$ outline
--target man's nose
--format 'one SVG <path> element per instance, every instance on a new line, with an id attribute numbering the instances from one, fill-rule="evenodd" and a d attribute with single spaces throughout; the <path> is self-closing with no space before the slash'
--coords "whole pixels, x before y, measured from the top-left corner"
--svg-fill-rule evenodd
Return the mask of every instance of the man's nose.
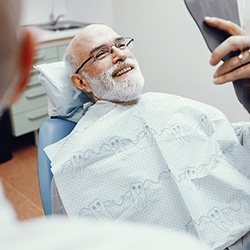
<path id="1" fill-rule="evenodd" d="M 111 49 L 112 63 L 115 64 L 119 61 L 123 61 L 127 58 L 126 51 L 127 50 L 121 50 L 118 48 L 114 46 L 113 46 L 109 49 Z"/>

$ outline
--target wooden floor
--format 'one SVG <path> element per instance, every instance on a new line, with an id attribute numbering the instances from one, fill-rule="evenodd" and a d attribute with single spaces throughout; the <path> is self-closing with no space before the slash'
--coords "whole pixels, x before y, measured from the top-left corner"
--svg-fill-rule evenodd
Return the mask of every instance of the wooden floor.
<path id="1" fill-rule="evenodd" d="M 23 220 L 44 216 L 44 212 L 43 211 L 39 193 L 37 173 L 37 148 L 35 144 L 33 132 L 24 136 L 12 138 L 12 159 L 4 163 L 0 164 L 0 178 L 5 190 L 5 196 L 9 199 L 13 206 L 16 211 L 18 219 Z"/>

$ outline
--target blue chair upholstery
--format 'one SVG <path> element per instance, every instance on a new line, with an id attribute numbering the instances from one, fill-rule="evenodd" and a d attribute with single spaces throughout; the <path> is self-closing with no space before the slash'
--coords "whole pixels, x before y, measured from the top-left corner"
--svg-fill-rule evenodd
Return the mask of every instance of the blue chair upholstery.
<path id="1" fill-rule="evenodd" d="M 68 135 L 72 130 L 75 127 L 76 123 L 66 120 L 58 118 L 52 118 L 44 121 L 40 127 L 38 137 L 38 180 L 40 192 L 41 199 L 44 211 L 46 216 L 51 215 L 52 211 L 51 208 L 51 195 L 50 190 L 52 177 L 52 173 L 50 170 L 50 161 L 45 153 L 43 149 L 47 146 L 53 143 L 58 141 Z"/>

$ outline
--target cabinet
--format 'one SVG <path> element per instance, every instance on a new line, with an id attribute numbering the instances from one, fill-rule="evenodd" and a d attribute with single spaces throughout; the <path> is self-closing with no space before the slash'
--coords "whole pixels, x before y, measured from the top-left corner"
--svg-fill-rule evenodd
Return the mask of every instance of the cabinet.
<path id="1" fill-rule="evenodd" d="M 12 133 L 14 136 L 18 136 L 34 131 L 38 130 L 41 124 L 44 120 L 48 118 L 48 114 L 47 99 L 46 93 L 43 87 L 40 83 L 38 78 L 39 74 L 34 68 L 31 71 L 29 82 L 26 88 L 15 103 L 14 102 L 10 108 L 10 113 L 12 129 Z M 59 44 L 55 43 L 45 45 L 37 47 L 35 54 L 34 64 L 48 63 L 62 60 L 65 49 L 70 41 L 64 41 Z"/>

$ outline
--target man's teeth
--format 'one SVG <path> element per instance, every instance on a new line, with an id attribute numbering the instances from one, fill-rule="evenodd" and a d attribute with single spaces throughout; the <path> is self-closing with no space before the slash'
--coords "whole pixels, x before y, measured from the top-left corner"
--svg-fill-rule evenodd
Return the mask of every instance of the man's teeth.
<path id="1" fill-rule="evenodd" d="M 121 70 L 116 73 L 116 76 L 119 76 L 133 69 L 131 67 L 127 67 Z"/>

